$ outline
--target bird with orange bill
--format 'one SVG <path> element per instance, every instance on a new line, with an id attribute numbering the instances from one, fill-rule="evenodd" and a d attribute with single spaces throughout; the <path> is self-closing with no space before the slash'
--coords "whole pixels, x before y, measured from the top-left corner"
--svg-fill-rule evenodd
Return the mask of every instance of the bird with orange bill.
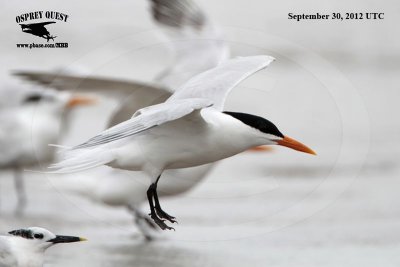
<path id="1" fill-rule="evenodd" d="M 118 169 L 123 169 L 133 171 L 142 171 L 150 178 L 147 196 L 150 208 L 150 215 L 154 222 L 162 229 L 174 229 L 165 223 L 166 220 L 172 223 L 176 222 L 175 218 L 164 211 L 161 207 L 157 190 L 158 183 L 165 170 L 194 167 L 218 161 L 235 155 L 256 146 L 265 145 L 280 145 L 299 151 L 315 155 L 315 152 L 303 144 L 283 134 L 273 123 L 266 119 L 255 115 L 235 112 L 223 111 L 225 101 L 230 91 L 242 81 L 251 75 L 265 68 L 274 61 L 273 57 L 262 55 L 258 56 L 240 57 L 225 61 L 216 67 L 196 75 L 176 90 L 165 102 L 140 109 L 128 120 L 114 126 L 102 132 L 83 143 L 71 148 L 66 149 L 63 160 L 51 166 L 53 173 L 67 173 L 81 171 L 105 165 Z"/>
<path id="2" fill-rule="evenodd" d="M 65 129 L 68 123 L 67 118 L 68 112 L 72 109 L 79 106 L 85 106 L 94 103 L 93 99 L 88 97 L 73 95 L 67 92 L 61 92 L 49 89 L 23 87 L 14 85 L 13 88 L 3 88 L 0 92 L 1 94 L 8 95 L 11 100 L 6 103 L 2 103 L 0 107 L 0 168 L 3 170 L 12 170 L 14 174 L 15 185 L 18 202 L 15 211 L 16 215 L 22 215 L 27 202 L 23 177 L 23 170 L 51 162 L 54 157 L 54 148 L 47 145 L 60 141 L 61 134 Z"/>

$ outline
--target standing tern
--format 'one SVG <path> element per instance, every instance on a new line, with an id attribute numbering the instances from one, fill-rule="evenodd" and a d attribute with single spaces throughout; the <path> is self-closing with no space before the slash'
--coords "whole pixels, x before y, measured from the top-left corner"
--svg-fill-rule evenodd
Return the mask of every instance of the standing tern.
<path id="1" fill-rule="evenodd" d="M 8 236 L 0 235 L 0 267 L 42 267 L 44 263 L 44 254 L 47 249 L 55 244 L 64 243 L 68 243 L 86 241 L 86 239 L 81 237 L 72 236 L 56 235 L 43 228 L 37 227 L 31 227 L 27 228 L 10 231 Z"/>
<path id="2" fill-rule="evenodd" d="M 30 88 L 21 87 L 19 88 L 14 88 L 14 100 L 12 105 L 6 105 L 0 108 L 0 169 L 13 169 L 15 183 L 18 199 L 16 210 L 17 215 L 21 215 L 26 204 L 26 197 L 21 169 L 47 163 L 53 159 L 54 155 L 54 149 L 49 148 L 48 144 L 59 142 L 60 133 L 67 124 L 66 114 L 68 110 L 79 105 L 86 105 L 92 103 L 93 100 L 87 97 L 72 95 L 66 92 L 60 92 L 48 89 Z M 0 93 L 6 93 L 10 90 L 4 89 Z"/>
<path id="3" fill-rule="evenodd" d="M 164 221 L 176 222 L 175 218 L 164 211 L 161 207 L 157 192 L 157 184 L 164 170 L 168 169 L 185 168 L 197 166 L 217 161 L 234 155 L 253 147 L 263 145 L 280 145 L 311 154 L 316 154 L 311 149 L 289 137 L 283 135 L 273 123 L 264 118 L 249 114 L 233 112 L 222 112 L 225 100 L 230 90 L 247 77 L 268 66 L 275 59 L 269 56 L 251 56 L 231 59 L 214 68 L 195 76 L 182 86 L 164 102 L 138 110 L 131 119 L 119 124 L 104 131 L 85 142 L 67 150 L 64 159 L 50 167 L 54 169 L 53 173 L 65 173 L 81 171 L 103 165 L 107 165 L 114 168 L 145 172 L 150 178 L 151 183 L 147 191 L 147 196 L 150 208 L 150 216 L 161 229 L 173 229 Z"/>

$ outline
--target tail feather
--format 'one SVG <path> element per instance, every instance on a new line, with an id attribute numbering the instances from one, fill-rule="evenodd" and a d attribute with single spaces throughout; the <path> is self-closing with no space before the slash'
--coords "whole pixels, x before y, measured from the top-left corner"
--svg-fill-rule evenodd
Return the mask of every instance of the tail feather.
<path id="1" fill-rule="evenodd" d="M 53 170 L 48 173 L 70 173 L 82 171 L 86 170 L 110 163 L 113 159 L 112 155 L 107 151 L 96 149 L 90 149 L 92 150 L 80 151 L 80 153 L 74 153 L 77 151 L 71 151 L 67 152 L 64 159 L 57 163 L 51 165 L 49 168 Z"/>

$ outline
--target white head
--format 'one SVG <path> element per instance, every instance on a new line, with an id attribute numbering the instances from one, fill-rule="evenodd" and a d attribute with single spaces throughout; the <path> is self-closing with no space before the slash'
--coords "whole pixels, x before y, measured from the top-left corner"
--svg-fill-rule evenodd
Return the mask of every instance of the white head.
<path id="1" fill-rule="evenodd" d="M 52 246 L 59 243 L 67 243 L 83 241 L 87 239 L 80 237 L 72 236 L 56 235 L 49 231 L 43 228 L 37 227 L 31 227 L 10 231 L 9 234 L 17 238 L 20 238 L 21 243 L 23 242 L 38 250 L 43 251 Z"/>

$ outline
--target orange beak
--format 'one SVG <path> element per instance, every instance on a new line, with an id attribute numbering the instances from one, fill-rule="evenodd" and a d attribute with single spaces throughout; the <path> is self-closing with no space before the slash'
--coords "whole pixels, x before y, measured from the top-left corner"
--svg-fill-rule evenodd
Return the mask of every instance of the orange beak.
<path id="1" fill-rule="evenodd" d="M 313 150 L 301 143 L 287 136 L 283 136 L 285 137 L 281 140 L 277 141 L 277 144 L 283 146 L 302 152 L 311 154 L 316 155 L 316 154 Z"/>
<path id="2" fill-rule="evenodd" d="M 96 103 L 95 99 L 89 97 L 83 96 L 72 96 L 69 100 L 66 105 L 69 108 L 71 108 L 82 105 L 82 106 L 87 105 L 91 105 L 95 103 Z"/>

